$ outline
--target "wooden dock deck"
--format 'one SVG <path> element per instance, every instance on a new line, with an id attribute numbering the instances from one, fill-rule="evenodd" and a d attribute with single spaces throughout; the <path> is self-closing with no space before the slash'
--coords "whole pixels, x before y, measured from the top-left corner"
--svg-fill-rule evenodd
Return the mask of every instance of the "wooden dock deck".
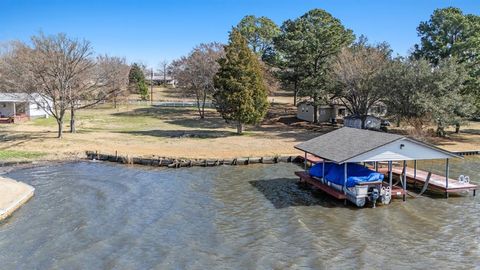
<path id="1" fill-rule="evenodd" d="M 435 174 L 431 174 L 430 180 L 428 185 L 428 189 L 430 189 L 444 192 L 449 193 L 465 191 L 469 191 L 471 190 L 475 193 L 478 186 L 474 184 L 468 183 L 461 183 L 455 179 L 449 178 L 448 183 L 448 188 L 447 188 L 445 176 Z M 424 184 L 428 176 L 428 172 L 421 170 L 417 169 L 415 177 L 414 169 L 407 167 L 406 172 L 407 182 L 412 183 L 418 183 L 422 185 Z M 403 169 L 402 167 L 396 167 L 392 168 L 392 175 L 399 177 L 402 175 Z M 382 168 L 378 171 L 388 174 L 388 168 Z"/>
<path id="2" fill-rule="evenodd" d="M 323 162 L 323 159 L 310 154 L 307 154 L 306 157 L 307 162 L 308 162 L 313 165 L 318 163 Z M 305 157 L 299 155 L 297 158 L 303 161 L 305 160 Z"/>
<path id="3" fill-rule="evenodd" d="M 404 195 L 404 191 L 402 187 L 396 186 L 392 186 L 391 195 L 392 197 L 397 196 L 402 196 Z M 386 188 L 387 187 L 390 185 L 386 182 L 383 182 L 383 184 Z"/>
<path id="4" fill-rule="evenodd" d="M 302 182 L 306 182 L 330 195 L 335 198 L 338 199 L 346 199 L 346 197 L 344 193 L 337 190 L 329 186 L 322 183 L 308 174 L 308 172 L 302 171 L 298 171 L 294 173 L 299 177 Z"/>

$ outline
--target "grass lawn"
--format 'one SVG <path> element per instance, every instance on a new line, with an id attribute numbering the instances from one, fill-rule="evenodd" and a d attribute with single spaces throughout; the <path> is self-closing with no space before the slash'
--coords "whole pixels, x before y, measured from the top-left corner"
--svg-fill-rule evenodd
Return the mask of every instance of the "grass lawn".
<path id="1" fill-rule="evenodd" d="M 292 127 L 286 119 L 293 119 L 295 108 L 281 103 L 275 103 L 270 110 L 267 119 L 260 126 L 249 126 L 242 136 L 237 135 L 235 126 L 225 122 L 215 110 L 207 109 L 205 119 L 200 119 L 195 108 L 172 108 L 149 106 L 122 106 L 117 109 L 107 106 L 92 109 L 80 110 L 77 114 L 77 134 L 69 134 L 69 118 L 64 119 L 64 138 L 56 139 L 57 124 L 54 118 L 38 119 L 17 124 L 5 124 L 0 126 L 0 159 L 61 159 L 83 157 L 86 150 L 137 156 L 158 156 L 194 158 L 222 158 L 288 155 L 300 154 L 293 146 L 331 129 L 326 128 L 320 132 L 309 131 L 300 127 Z M 480 123 L 473 123 L 463 128 L 464 132 L 457 134 L 451 134 L 450 138 L 437 140 L 434 143 L 449 150 L 463 150 L 480 149 Z"/>
<path id="2" fill-rule="evenodd" d="M 46 153 L 40 152 L 29 151 L 9 150 L 0 150 L 0 161 L 22 160 L 32 160 L 40 158 L 46 155 Z"/>
<path id="3" fill-rule="evenodd" d="M 50 159 L 61 159 L 73 157 L 83 157 L 85 151 L 90 150 L 102 152 L 134 155 L 139 156 L 161 156 L 195 158 L 222 158 L 264 156 L 271 156 L 285 154 L 296 154 L 293 145 L 313 137 L 319 133 L 299 130 L 278 122 L 266 122 L 258 127 L 250 126 L 242 136 L 237 135 L 235 126 L 225 122 L 216 111 L 211 109 L 207 109 L 205 119 L 200 119 L 195 108 L 172 108 L 149 106 L 129 106 L 116 108 L 102 107 L 93 109 L 81 110 L 77 113 L 77 134 L 69 134 L 69 117 L 64 120 L 66 133 L 62 139 L 55 138 L 57 126 L 55 119 L 38 119 L 18 124 L 0 125 L 0 149 L 7 151 L 16 151 L 45 153 L 41 158 Z"/>

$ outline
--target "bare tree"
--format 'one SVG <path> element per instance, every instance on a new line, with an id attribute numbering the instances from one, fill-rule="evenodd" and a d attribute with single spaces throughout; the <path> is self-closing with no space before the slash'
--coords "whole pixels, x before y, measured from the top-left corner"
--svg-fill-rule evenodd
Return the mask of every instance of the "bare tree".
<path id="1" fill-rule="evenodd" d="M 3 61 L 2 69 L 5 74 L 4 83 L 9 89 L 16 90 L 20 89 L 32 96 L 37 95 L 41 100 L 34 99 L 38 106 L 48 112 L 56 119 L 58 126 L 58 137 L 61 138 L 63 133 L 63 124 L 65 113 L 71 106 L 73 98 L 81 91 L 78 90 L 90 88 L 85 83 L 81 82 L 81 78 L 93 68 L 94 64 L 91 60 L 92 50 L 90 43 L 84 40 L 70 39 L 64 34 L 59 34 L 51 36 L 45 36 L 42 32 L 38 36 L 31 37 L 31 46 L 18 42 L 14 43 L 13 49 Z M 46 105 L 50 98 L 52 102 L 52 106 Z"/>
<path id="2" fill-rule="evenodd" d="M 72 81 L 72 86 L 69 92 L 70 118 L 70 133 L 76 133 L 76 110 L 92 106 L 105 99 L 97 94 L 97 91 L 102 88 L 99 88 L 100 79 L 97 75 L 94 68 L 96 63 L 91 59 L 89 58 L 82 61 L 84 68 L 83 72 L 79 73 Z"/>
<path id="3" fill-rule="evenodd" d="M 76 133 L 76 112 L 77 110 L 91 107 L 103 101 L 113 98 L 116 108 L 116 99 L 128 84 L 128 75 L 130 67 L 126 64 L 126 60 L 123 58 L 105 56 L 98 56 L 95 62 L 91 59 L 85 60 L 84 65 L 90 65 L 87 70 L 77 77 L 74 89 L 77 89 L 71 94 L 70 101 L 70 133 Z"/>
<path id="4" fill-rule="evenodd" d="M 166 87 L 166 83 L 168 72 L 169 62 L 166 60 L 162 60 L 159 64 L 159 68 L 158 70 L 163 79 L 162 83 L 164 87 L 165 85 Z"/>
<path id="5" fill-rule="evenodd" d="M 362 120 L 362 128 L 364 127 L 365 121 L 370 109 L 380 101 L 384 96 L 385 89 L 382 84 L 382 70 L 387 67 L 390 60 L 390 48 L 385 44 L 381 44 L 377 46 L 368 45 L 365 38 L 361 38 L 359 42 L 348 48 L 343 48 L 333 65 L 333 75 L 336 82 L 336 96 L 340 98 L 349 111 L 353 114 L 360 116 Z"/>
<path id="6" fill-rule="evenodd" d="M 222 44 L 217 43 L 210 43 L 206 44 L 201 44 L 194 48 L 190 54 L 172 62 L 171 67 L 172 72 L 175 78 L 178 82 L 179 86 L 191 92 L 195 95 L 200 118 L 203 119 L 205 115 L 205 105 L 207 98 L 213 94 L 214 88 L 213 78 L 219 68 L 218 59 L 222 57 L 224 53 Z"/>
<path id="7" fill-rule="evenodd" d="M 100 84 L 104 89 L 106 93 L 110 93 L 110 98 L 113 102 L 115 108 L 117 108 L 117 103 L 119 98 L 128 94 L 127 90 L 128 86 L 128 77 L 130 66 L 126 62 L 126 58 L 117 57 L 113 57 L 106 55 L 101 55 L 97 57 L 97 75 L 101 80 Z"/>

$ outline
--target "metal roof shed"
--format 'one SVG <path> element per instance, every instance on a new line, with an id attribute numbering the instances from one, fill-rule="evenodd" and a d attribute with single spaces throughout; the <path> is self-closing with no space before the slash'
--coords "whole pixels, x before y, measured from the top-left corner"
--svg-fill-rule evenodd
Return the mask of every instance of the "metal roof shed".
<path id="1" fill-rule="evenodd" d="M 345 179 L 347 179 L 347 163 L 374 162 L 377 170 L 379 161 L 388 162 L 388 169 L 390 188 L 392 188 L 392 161 L 403 161 L 402 183 L 404 192 L 403 196 L 405 201 L 407 174 L 406 161 L 414 161 L 414 179 L 417 173 L 416 164 L 416 160 L 423 160 L 446 159 L 445 191 L 447 196 L 449 176 L 449 158 L 463 158 L 453 153 L 426 143 L 415 140 L 401 135 L 344 127 L 343 128 L 330 132 L 305 142 L 296 145 L 295 148 L 307 153 L 314 155 L 321 158 L 326 161 L 333 162 L 337 164 L 345 164 Z"/>

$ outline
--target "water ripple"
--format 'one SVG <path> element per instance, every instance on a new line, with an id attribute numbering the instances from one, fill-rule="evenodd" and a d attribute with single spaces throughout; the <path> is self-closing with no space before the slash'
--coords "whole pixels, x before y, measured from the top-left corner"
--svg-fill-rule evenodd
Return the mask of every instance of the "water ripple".
<path id="1" fill-rule="evenodd" d="M 478 198 L 456 196 L 446 200 L 437 196 L 409 199 L 405 204 L 398 200 L 387 207 L 357 209 L 334 200 L 317 191 L 300 186 L 292 175 L 299 168 L 290 164 L 166 170 L 154 168 L 127 167 L 113 164 L 81 162 L 47 166 L 10 172 L 9 176 L 33 185 L 36 189 L 36 195 L 31 201 L 0 226 L 0 259 L 5 269 L 267 269 L 313 269 L 394 268 L 480 268 L 480 220 L 478 216 Z M 466 171 L 471 175 L 478 175 L 478 162 L 467 159 L 464 163 L 453 164 L 453 172 Z"/>

